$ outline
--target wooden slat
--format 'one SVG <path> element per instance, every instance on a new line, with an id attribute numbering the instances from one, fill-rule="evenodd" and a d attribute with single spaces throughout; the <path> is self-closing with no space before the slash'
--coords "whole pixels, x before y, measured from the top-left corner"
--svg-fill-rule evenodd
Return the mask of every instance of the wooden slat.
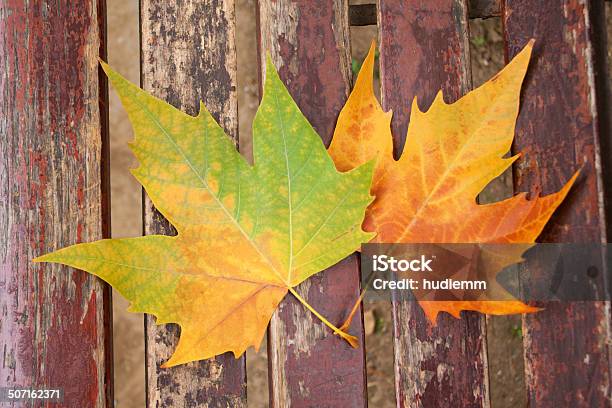
<path id="1" fill-rule="evenodd" d="M 550 193 L 559 189 L 577 168 L 582 168 L 582 174 L 566 201 L 556 213 L 540 240 L 544 242 L 604 242 L 608 240 L 604 202 L 609 198 L 609 178 L 604 185 L 604 176 L 610 172 L 610 136 L 604 99 L 606 82 L 603 1 L 557 0 L 538 2 L 536 14 L 531 1 L 506 0 L 504 22 L 508 58 L 514 56 L 531 37 L 536 39 L 532 62 L 523 89 L 523 97 L 514 148 L 524 154 L 515 166 L 515 188 L 520 191 Z M 610 318 L 609 303 L 600 302 L 542 303 L 546 310 L 523 318 L 527 387 L 529 407 L 602 407 L 610 405 Z"/>
<path id="2" fill-rule="evenodd" d="M 359 4 L 357 5 L 351 5 L 349 8 L 349 22 L 351 26 L 358 26 L 377 25 L 377 19 L 376 4 Z"/>
<path id="3" fill-rule="evenodd" d="M 237 143 L 238 135 L 236 80 L 235 21 L 233 0 L 184 0 L 168 2 L 141 0 L 141 45 L 142 51 L 141 80 L 143 88 L 190 114 L 196 114 L 201 99 L 213 115 Z M 229 353 L 209 360 L 191 363 L 168 369 L 161 369 L 160 364 L 169 358 L 176 346 L 179 334 L 178 325 L 155 326 L 153 317 L 146 316 L 147 386 L 147 403 L 150 407 L 202 406 L 206 404 L 212 407 L 241 407 L 246 405 L 246 375 L 245 358 L 236 359 Z M 144 212 L 144 224 L 145 234 L 174 234 L 172 227 L 154 208 L 150 201 L 145 197 Z"/>
<path id="4" fill-rule="evenodd" d="M 377 25 L 377 11 L 376 4 L 358 4 L 356 5 L 351 5 L 349 9 L 349 20 L 351 26 L 360 26 Z M 470 19 L 480 18 L 484 19 L 501 16 L 501 0 L 471 0 L 467 3 L 469 4 L 468 13 Z"/>
<path id="5" fill-rule="evenodd" d="M 104 1 L 88 0 L 34 1 L 29 2 L 6 0 L 0 3 L 0 107 L 0 387 L 63 387 L 65 406 L 112 407 L 111 319 L 110 290 L 103 282 L 83 272 L 57 265 L 30 263 L 33 257 L 79 242 L 90 241 L 109 236 L 108 185 L 105 83 L 99 80 L 98 56 L 103 56 L 104 25 Z"/>
<path id="6" fill-rule="evenodd" d="M 468 0 L 469 8 L 469 18 L 473 19 L 476 18 L 484 18 L 499 17 L 501 14 L 501 0 Z"/>
<path id="7" fill-rule="evenodd" d="M 340 0 L 303 0 L 299 1 L 279 0 L 260 0 L 258 5 L 260 56 L 260 64 L 262 73 L 266 53 L 270 53 L 282 79 L 304 114 L 322 137 L 325 143 L 329 143 L 337 116 L 347 97 L 351 80 L 347 1 Z M 355 318 L 351 332 L 360 338 L 361 348 L 353 349 L 335 335 L 289 294 L 282 303 L 272 319 L 269 330 L 269 345 L 270 407 L 362 407 L 366 405 L 365 363 L 363 341 L 362 318 Z M 313 277 L 298 287 L 298 292 L 332 322 L 340 324 L 359 294 L 359 274 L 357 258 L 353 255 L 331 268 Z"/>
<path id="8" fill-rule="evenodd" d="M 393 109 L 394 117 L 392 124 L 396 153 L 401 150 L 405 141 L 412 99 L 416 96 L 422 109 L 428 108 L 441 87 L 447 102 L 454 101 L 471 88 L 469 58 L 467 6 L 465 1 L 457 0 L 415 1 L 379 0 L 380 55 L 383 104 L 385 110 Z M 445 406 L 480 407 L 489 405 L 489 400 L 484 317 L 471 312 L 464 312 L 461 319 L 456 319 L 445 313 L 440 316 L 436 327 L 431 327 L 417 303 L 409 301 L 393 303 L 396 388 L 398 407 Z"/>

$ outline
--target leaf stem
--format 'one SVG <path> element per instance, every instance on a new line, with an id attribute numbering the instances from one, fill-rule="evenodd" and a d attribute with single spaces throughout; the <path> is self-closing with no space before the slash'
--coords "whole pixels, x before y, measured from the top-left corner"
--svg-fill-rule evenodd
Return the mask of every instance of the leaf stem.
<path id="1" fill-rule="evenodd" d="M 367 288 L 367 287 L 362 290 L 360 295 L 359 297 L 354 304 L 354 305 L 347 318 L 344 322 L 340 327 L 341 330 L 347 330 L 349 329 L 353 319 L 361 304 L 365 295 Z"/>
<path id="2" fill-rule="evenodd" d="M 349 334 L 338 328 L 331 323 L 323 316 L 317 311 L 296 291 L 291 287 L 287 289 L 310 311 L 326 325 L 331 329 L 332 329 L 333 333 L 339 336 L 348 342 L 353 348 L 357 348 L 359 343 L 356 337 Z"/>
<path id="3" fill-rule="evenodd" d="M 345 321 L 340 327 L 341 330 L 348 330 L 356 313 L 358 310 L 365 296 L 366 292 L 370 286 L 374 278 L 375 274 L 373 271 L 368 277 L 365 283 L 359 296 Z"/>

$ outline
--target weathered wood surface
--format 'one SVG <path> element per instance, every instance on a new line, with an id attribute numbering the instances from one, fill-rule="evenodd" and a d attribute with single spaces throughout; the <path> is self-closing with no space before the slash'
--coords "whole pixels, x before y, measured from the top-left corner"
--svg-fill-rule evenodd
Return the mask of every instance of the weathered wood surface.
<path id="1" fill-rule="evenodd" d="M 65 406 L 84 407 L 111 407 L 113 402 L 112 391 L 110 290 L 103 282 L 83 272 L 57 265 L 31 263 L 32 258 L 72 244 L 109 236 L 107 148 L 105 86 L 99 79 L 98 57 L 103 56 L 104 16 L 103 1 L 89 0 L 33 1 L 29 2 L 4 0 L 0 5 L 0 180 L 0 387 L 56 387 L 64 389 Z M 42 402 L 27 406 L 43 406 Z"/>
<path id="2" fill-rule="evenodd" d="M 302 111 L 328 145 L 331 138 L 337 117 L 348 95 L 351 80 L 348 17 L 348 2 L 341 0 L 303 0 L 299 1 L 279 0 L 260 0 L 258 5 L 260 56 L 260 68 L 263 76 L 265 55 L 269 52 L 283 80 Z M 363 407 L 367 404 L 362 318 L 357 316 L 350 331 L 360 338 L 360 348 L 354 349 L 335 335 L 289 294 L 272 318 L 269 330 L 269 345 L 270 407 Z M 357 257 L 353 255 L 331 268 L 311 278 L 297 288 L 298 292 L 333 323 L 340 324 L 359 295 L 360 280 Z"/>
<path id="3" fill-rule="evenodd" d="M 356 5 L 351 5 L 349 9 L 349 21 L 351 26 L 358 26 L 377 25 L 377 9 L 376 4 L 358 4 Z M 468 3 L 468 14 L 470 19 L 482 18 L 484 19 L 501 16 L 501 0 L 470 0 Z"/>
<path id="4" fill-rule="evenodd" d="M 520 191 L 550 193 L 559 189 L 576 169 L 582 169 L 580 178 L 540 238 L 541 242 L 605 242 L 609 240 L 606 218 L 609 214 L 604 204 L 610 197 L 609 184 L 610 138 L 605 90 L 606 85 L 604 21 L 603 1 L 557 0 L 537 3 L 537 13 L 532 12 L 533 2 L 525 0 L 506 0 L 504 22 L 508 59 L 516 54 L 530 38 L 536 38 L 531 65 L 523 89 L 522 107 L 517 124 L 515 150 L 524 153 L 515 168 L 515 188 Z M 603 302 L 550 302 L 542 305 L 547 310 L 523 317 L 523 327 L 528 398 L 530 407 L 610 407 L 610 304 Z"/>
<path id="5" fill-rule="evenodd" d="M 169 2 L 141 0 L 141 42 L 142 54 L 141 81 L 144 89 L 191 114 L 197 114 L 200 99 L 204 102 L 211 113 L 237 143 L 238 135 L 236 80 L 235 25 L 234 0 L 184 0 Z M 159 366 L 170 357 L 177 343 L 180 331 L 177 325 L 156 326 L 153 316 L 146 316 L 147 386 L 147 403 L 149 407 L 207 406 L 212 407 L 241 407 L 246 405 L 246 377 L 245 358 L 236 359 L 229 353 L 209 360 L 191 363 L 163 370 Z M 145 197 L 144 212 L 145 234 L 175 234 L 172 227 L 154 208 L 150 201 Z"/>
<path id="6" fill-rule="evenodd" d="M 358 26 L 377 25 L 377 11 L 376 4 L 359 4 L 357 5 L 351 5 L 349 8 L 349 24 L 352 26 Z"/>
<path id="7" fill-rule="evenodd" d="M 392 109 L 394 114 L 392 126 L 396 153 L 401 152 L 405 141 L 412 100 L 416 97 L 422 110 L 429 107 L 438 90 L 442 88 L 446 102 L 454 101 L 471 88 L 469 57 L 467 4 L 461 0 L 439 0 L 427 2 L 415 1 L 379 0 L 380 54 L 382 95 L 384 110 Z M 431 327 L 417 303 L 410 301 L 393 301 L 396 386 L 398 407 L 431 407 L 436 406 L 485 407 L 489 405 L 485 318 L 473 312 L 464 312 L 461 319 L 456 319 L 445 313 L 439 315 L 437 327 Z"/>
<path id="8" fill-rule="evenodd" d="M 501 6 L 502 0 L 468 0 L 469 8 L 469 18 L 473 19 L 476 18 L 484 18 L 499 17 L 501 14 Z"/>

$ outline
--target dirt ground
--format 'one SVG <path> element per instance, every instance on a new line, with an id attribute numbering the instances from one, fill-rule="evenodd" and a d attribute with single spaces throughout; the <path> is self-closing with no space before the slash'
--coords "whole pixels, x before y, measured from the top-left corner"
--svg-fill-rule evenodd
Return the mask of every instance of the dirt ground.
<path id="1" fill-rule="evenodd" d="M 115 93 L 111 90 L 110 111 L 112 209 L 113 237 L 140 236 L 142 229 L 140 215 L 141 189 L 128 170 L 136 164 L 128 150 L 126 142 L 132 138 L 131 128 Z M 496 408 L 511 408 L 525 406 L 522 349 L 520 316 L 488 318 L 488 353 L 490 368 L 492 406 Z M 126 313 L 127 302 L 116 293 L 113 298 L 114 308 L 115 395 L 117 408 L 139 408 L 144 406 L 144 340 L 142 315 Z M 391 313 L 389 304 L 378 303 L 365 305 L 366 338 L 369 406 L 377 408 L 395 407 L 394 398 Z M 256 57 L 254 0 L 236 0 L 240 136 L 241 152 L 250 157 L 250 127 L 257 105 L 257 74 L 254 62 Z M 139 83 L 138 31 L 138 1 L 108 0 L 108 17 L 109 63 L 130 80 Z M 496 19 L 470 21 L 473 85 L 481 84 L 497 72 L 503 65 L 503 45 L 500 20 Z M 262 347 L 262 353 L 247 353 L 249 408 L 268 407 L 266 347 Z M 370 42 L 376 35 L 376 27 L 352 27 L 352 56 L 359 61 L 365 56 Z M 511 193 L 511 180 L 507 176 L 487 190 L 485 201 L 497 199 Z"/>

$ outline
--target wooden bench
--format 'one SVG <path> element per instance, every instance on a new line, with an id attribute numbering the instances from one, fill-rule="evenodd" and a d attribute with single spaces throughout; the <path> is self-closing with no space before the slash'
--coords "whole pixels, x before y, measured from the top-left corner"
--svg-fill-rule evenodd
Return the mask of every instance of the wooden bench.
<path id="1" fill-rule="evenodd" d="M 109 236 L 109 157 L 107 131 L 107 82 L 98 65 L 98 56 L 105 58 L 105 0 L 3 0 L 0 4 L 0 382 L 0 386 L 63 386 L 69 407 L 113 406 L 110 290 L 100 281 L 75 270 L 30 264 L 32 257 L 62 246 Z M 583 178 L 540 239 L 544 241 L 608 242 L 612 146 L 608 108 L 604 8 L 603 1 L 559 0 L 538 1 L 380 0 L 377 5 L 348 6 L 348 0 L 258 0 L 259 61 L 252 65 L 262 67 L 263 55 L 269 51 L 293 97 L 326 143 L 330 140 L 337 116 L 351 88 L 350 25 L 378 24 L 383 106 L 394 111 L 393 130 L 397 152 L 401 150 L 409 119 L 409 102 L 417 95 L 422 106 L 428 106 L 440 87 L 450 102 L 471 89 L 468 18 L 499 16 L 503 19 L 506 55 L 510 59 L 531 38 L 537 38 L 533 59 L 523 90 L 522 108 L 517 125 L 515 149 L 526 153 L 513 171 L 516 191 L 556 191 L 576 168 L 583 168 Z M 193 114 L 200 98 L 234 139 L 238 141 L 234 0 L 141 0 L 141 87 Z M 460 320 L 445 315 L 435 329 L 429 326 L 419 308 L 410 302 L 393 304 L 396 397 L 398 407 L 490 407 L 485 316 L 465 312 Z M 529 407 L 606 407 L 610 402 L 610 302 L 577 302 L 548 304 L 545 312 L 523 317 L 526 380 Z M 268 334 L 270 401 L 272 407 L 358 407 L 367 406 L 364 333 L 361 319 L 356 319 L 351 330 L 361 338 L 361 347 L 355 351 L 336 338 L 289 295 L 272 319 Z M 171 369 L 160 369 L 160 363 L 169 357 L 179 335 L 175 325 L 157 327 L 146 317 L 146 365 L 147 399 L 149 407 L 245 407 L 247 397 L 245 359 L 227 355 Z M 352 256 L 301 285 L 299 292 L 332 321 L 340 322 L 360 290 L 357 256 Z M 169 225 L 145 199 L 143 214 L 145 234 L 172 233 Z"/>

